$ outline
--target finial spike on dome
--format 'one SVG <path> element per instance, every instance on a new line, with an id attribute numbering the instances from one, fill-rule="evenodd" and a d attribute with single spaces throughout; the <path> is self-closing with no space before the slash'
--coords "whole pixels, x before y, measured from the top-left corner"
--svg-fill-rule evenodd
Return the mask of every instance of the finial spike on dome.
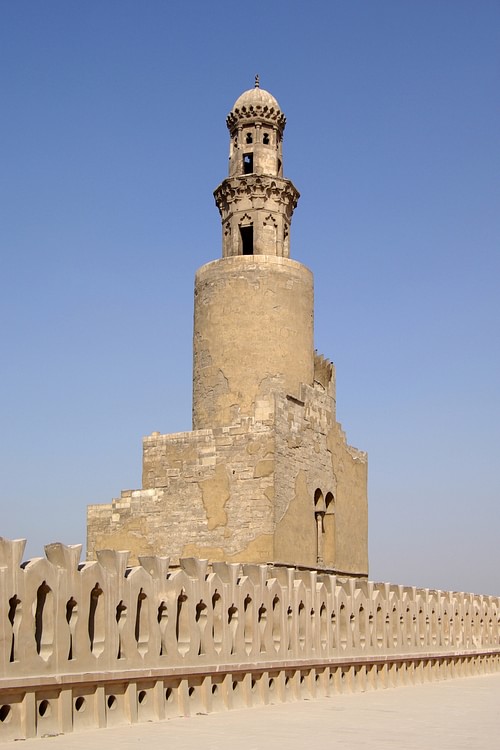
<path id="1" fill-rule="evenodd" d="M 256 74 L 255 77 L 255 88 L 259 88 L 260 86 L 260 79 L 259 74 Z"/>

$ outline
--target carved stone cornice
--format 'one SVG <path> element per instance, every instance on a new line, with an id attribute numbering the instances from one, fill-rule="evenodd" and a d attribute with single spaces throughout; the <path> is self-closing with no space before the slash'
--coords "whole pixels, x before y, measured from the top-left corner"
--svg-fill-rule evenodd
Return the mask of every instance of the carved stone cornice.
<path id="1" fill-rule="evenodd" d="M 252 203 L 252 207 L 265 209 L 268 202 L 281 207 L 285 215 L 290 219 L 297 204 L 300 194 L 291 181 L 279 177 L 262 175 L 248 175 L 250 176 L 226 178 L 214 191 L 214 197 L 220 214 L 223 219 L 237 208 L 237 204 L 243 201 Z"/>
<path id="2" fill-rule="evenodd" d="M 278 109 L 264 105 L 255 105 L 251 105 L 233 109 L 226 118 L 226 122 L 228 129 L 232 132 L 237 125 L 242 125 L 254 123 L 258 121 L 266 122 L 277 127 L 281 134 L 284 130 L 286 122 L 286 116 Z"/>

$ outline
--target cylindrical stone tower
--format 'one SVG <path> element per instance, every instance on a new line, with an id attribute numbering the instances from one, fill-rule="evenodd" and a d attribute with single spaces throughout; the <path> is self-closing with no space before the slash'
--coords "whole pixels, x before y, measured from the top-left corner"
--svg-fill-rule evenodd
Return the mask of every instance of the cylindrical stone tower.
<path id="1" fill-rule="evenodd" d="M 256 86 L 239 97 L 227 119 L 230 138 L 229 176 L 213 193 L 222 218 L 223 238 L 222 259 L 209 263 L 198 270 L 195 281 L 193 403 L 193 430 L 228 425 L 243 416 L 253 416 L 256 403 L 275 389 L 300 398 L 300 383 L 312 385 L 314 370 L 313 337 L 313 281 L 311 272 L 304 265 L 289 259 L 290 223 L 299 195 L 292 182 L 282 177 L 282 139 L 286 120 L 275 98 L 260 88 L 256 78 Z"/>

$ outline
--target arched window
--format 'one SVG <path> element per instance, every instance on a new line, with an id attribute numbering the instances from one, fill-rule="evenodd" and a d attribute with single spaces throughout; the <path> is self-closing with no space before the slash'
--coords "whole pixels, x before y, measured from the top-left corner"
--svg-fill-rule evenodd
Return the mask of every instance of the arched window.
<path id="1" fill-rule="evenodd" d="M 243 173 L 246 174 L 252 174 L 253 172 L 253 153 L 245 153 L 243 156 Z"/>
<path id="2" fill-rule="evenodd" d="M 329 492 L 326 494 L 325 501 L 325 506 L 326 512 L 334 513 L 335 512 L 334 505 L 334 498 L 333 493 Z"/>
<path id="3" fill-rule="evenodd" d="M 242 255 L 253 255 L 254 249 L 254 245 L 253 224 L 248 225 L 240 226 L 241 252 Z"/>
<path id="4" fill-rule="evenodd" d="M 325 513 L 325 504 L 322 491 L 318 488 L 315 492 L 314 497 L 314 507 L 316 526 L 316 559 L 317 565 L 323 565 L 324 563 L 323 547 L 324 523 L 323 524 Z"/>
<path id="5" fill-rule="evenodd" d="M 318 488 L 315 492 L 314 497 L 314 504 L 315 510 L 324 510 L 324 503 L 322 490 Z"/>
<path id="6" fill-rule="evenodd" d="M 335 504 L 335 499 L 332 492 L 327 492 L 325 499 L 324 533 L 324 554 L 325 564 L 330 567 L 335 567 L 336 557 L 336 527 Z"/>

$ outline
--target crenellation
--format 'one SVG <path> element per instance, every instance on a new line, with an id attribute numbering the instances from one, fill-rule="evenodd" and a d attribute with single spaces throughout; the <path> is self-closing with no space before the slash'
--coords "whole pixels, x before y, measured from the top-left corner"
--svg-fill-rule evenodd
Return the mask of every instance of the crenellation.
<path id="1" fill-rule="evenodd" d="M 282 689 L 280 700 L 308 698 L 345 689 L 337 679 L 340 669 L 350 681 L 350 690 L 368 689 L 499 669 L 500 665 L 500 598 L 377 583 L 288 566 L 215 562 L 188 557 L 181 558 L 179 567 L 172 567 L 168 556 L 143 556 L 138 567 L 128 568 L 128 551 L 99 550 L 97 560 L 79 565 L 79 545 L 53 544 L 46 547 L 46 556 L 20 564 L 17 559 L 1 567 L 0 602 L 18 614 L 1 620 L 0 659 L 0 688 L 4 710 L 11 718 L 1 739 L 21 739 L 46 733 L 48 724 L 37 708 L 44 700 L 52 707 L 53 733 L 145 720 L 161 720 L 171 715 L 169 700 L 173 692 L 180 713 L 189 714 L 193 706 L 190 696 L 182 703 L 191 687 L 202 690 L 194 705 L 208 712 L 224 707 L 212 699 L 212 685 L 221 686 L 227 678 L 236 691 L 247 681 L 264 680 L 260 692 L 251 691 L 250 706 L 268 700 L 269 674 Z M 157 690 L 162 703 L 148 714 L 141 713 L 140 692 Z M 88 705 L 90 721 L 82 723 L 77 706 Z M 111 715 L 105 706 L 111 697 L 116 698 L 118 714 Z M 3 549 L 14 549 L 6 540 L 0 540 Z M 123 698 L 127 694 L 132 702 L 127 708 Z M 295 691 L 284 690 L 291 683 L 296 685 Z"/>

